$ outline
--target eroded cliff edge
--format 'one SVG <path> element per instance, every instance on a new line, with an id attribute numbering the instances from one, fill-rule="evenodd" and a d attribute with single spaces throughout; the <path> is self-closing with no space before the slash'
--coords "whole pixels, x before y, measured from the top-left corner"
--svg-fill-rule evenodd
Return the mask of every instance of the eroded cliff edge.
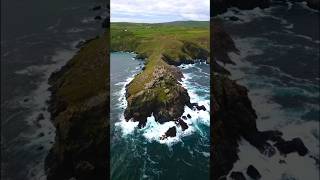
<path id="1" fill-rule="evenodd" d="M 59 71 L 52 74 L 49 80 L 51 86 L 50 90 L 52 94 L 49 104 L 49 110 L 51 114 L 51 119 L 56 128 L 56 136 L 54 144 L 46 159 L 45 166 L 48 180 L 65 179 L 69 179 L 73 177 L 77 179 L 107 179 L 107 166 L 109 153 L 108 144 L 109 130 L 108 126 L 109 108 L 109 82 L 108 78 L 109 74 L 109 62 L 108 31 L 102 36 L 86 42 L 77 54 L 63 67 Z"/>

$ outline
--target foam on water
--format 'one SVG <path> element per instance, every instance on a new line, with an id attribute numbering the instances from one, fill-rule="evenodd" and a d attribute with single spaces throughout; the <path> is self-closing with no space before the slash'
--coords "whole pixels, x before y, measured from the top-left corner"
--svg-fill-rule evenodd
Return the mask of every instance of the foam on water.
<path id="1" fill-rule="evenodd" d="M 275 155 L 269 158 L 263 155 L 255 148 L 246 141 L 247 140 L 242 139 L 240 143 L 239 152 L 238 154 L 241 161 L 237 161 L 234 165 L 232 171 L 242 171 L 246 178 L 250 179 L 246 174 L 247 167 L 251 164 L 258 169 L 262 176 L 261 180 L 267 180 L 274 179 L 272 180 L 293 179 L 291 178 L 297 179 L 301 179 L 315 180 L 319 179 L 319 173 L 318 168 L 315 164 L 314 159 L 307 157 L 302 157 L 295 153 L 288 154 L 286 157 L 280 155 L 278 150 Z M 284 161 L 284 163 L 279 163 L 280 160 Z"/>
<path id="2" fill-rule="evenodd" d="M 185 73 L 181 81 L 182 86 L 186 88 L 190 97 L 190 101 L 193 103 L 197 103 L 200 105 L 204 105 L 207 110 L 205 111 L 200 111 L 193 109 L 193 110 L 186 106 L 184 110 L 183 116 L 191 115 L 191 119 L 185 120 L 189 127 L 184 131 L 182 131 L 181 127 L 176 127 L 176 123 L 172 121 L 161 124 L 155 121 L 155 117 L 151 116 L 147 118 L 147 122 L 145 127 L 140 129 L 137 128 L 139 122 L 132 122 L 130 119 L 127 123 L 122 112 L 119 116 L 120 121 L 115 123 L 115 126 L 120 128 L 123 136 L 127 136 L 136 132 L 140 134 L 150 142 L 156 141 L 162 144 L 166 144 L 170 146 L 178 142 L 181 142 L 183 137 L 190 135 L 197 132 L 201 135 L 203 134 L 200 127 L 198 127 L 199 124 L 203 124 L 210 127 L 210 114 L 209 110 L 210 108 L 209 91 L 209 87 L 202 87 L 194 86 L 198 84 L 189 82 L 192 78 L 192 74 Z M 135 75 L 139 71 L 135 71 L 133 75 L 129 77 L 123 82 L 119 82 L 114 85 L 120 85 L 122 86 L 121 90 L 115 94 L 118 98 L 119 102 L 118 107 L 124 109 L 127 107 L 127 102 L 125 96 L 126 89 L 125 88 L 128 83 L 131 82 Z M 169 137 L 165 139 L 161 140 L 160 139 L 170 127 L 172 127 L 175 126 L 177 131 L 176 137 Z M 202 90 L 208 93 L 208 97 L 201 97 L 195 92 L 198 90 Z M 195 67 L 195 64 L 190 64 L 186 65 L 181 65 L 180 68 L 189 69 Z M 202 68 L 195 68 L 201 73 Z"/>
<path id="3" fill-rule="evenodd" d="M 47 110 L 47 102 L 50 98 L 50 93 L 47 89 L 51 86 L 48 83 L 48 79 L 53 72 L 57 70 L 64 65 L 67 61 L 73 57 L 77 50 L 72 48 L 69 50 L 57 50 L 55 54 L 51 58 L 51 64 L 40 65 L 38 66 L 32 65 L 14 73 L 27 76 L 32 76 L 36 74 L 40 74 L 41 80 L 37 87 L 28 97 L 17 97 L 17 101 L 20 107 L 24 107 L 30 109 L 30 113 L 25 120 L 30 127 L 30 129 L 22 132 L 16 137 L 16 141 L 25 140 L 27 143 L 23 145 L 22 149 L 25 149 L 25 151 L 36 151 L 34 150 L 40 146 L 44 148 L 38 152 L 38 156 L 32 163 L 28 164 L 28 179 L 47 179 L 44 170 L 44 159 L 46 155 L 49 151 L 52 146 L 55 136 L 55 128 L 50 119 L 50 114 Z M 44 119 L 40 120 L 37 120 L 39 113 L 43 113 Z M 26 98 L 30 99 L 26 102 L 23 100 Z M 39 133 L 43 133 L 43 136 L 39 137 Z"/>
<path id="4" fill-rule="evenodd" d="M 257 41 L 266 41 L 259 38 L 251 38 L 239 39 L 235 38 L 235 43 L 240 51 L 239 55 L 232 53 L 230 55 L 231 59 L 238 65 L 228 65 L 227 67 L 231 72 L 233 78 L 239 78 L 238 83 L 247 86 L 251 83 L 258 84 L 262 87 L 250 88 L 249 97 L 258 116 L 257 123 L 258 130 L 280 130 L 283 134 L 283 139 L 290 140 L 296 137 L 300 137 L 309 150 L 309 154 L 304 157 L 299 156 L 296 152 L 283 156 L 277 151 L 275 155 L 269 158 L 260 153 L 257 149 L 244 140 L 241 141 L 239 148 L 240 151 L 238 155 L 240 160 L 235 163 L 233 169 L 229 172 L 236 171 L 242 171 L 248 179 L 246 172 L 247 167 L 251 164 L 255 166 L 261 174 L 263 179 L 288 179 L 292 178 L 297 179 L 319 179 L 319 168 L 314 159 L 308 156 L 319 158 L 319 121 L 305 121 L 301 119 L 301 115 L 305 113 L 305 110 L 297 111 L 287 111 L 279 104 L 272 100 L 272 95 L 279 92 L 298 93 L 306 97 L 319 98 L 319 92 L 312 93 L 300 88 L 307 84 L 313 85 L 309 80 L 297 78 L 283 72 L 277 67 L 272 68 L 277 76 L 282 76 L 287 77 L 293 80 L 292 84 L 297 87 L 278 86 L 271 81 L 277 81 L 272 76 L 266 77 L 262 77 L 254 74 L 258 67 L 245 60 L 249 56 L 261 55 L 265 52 L 255 46 Z M 304 105 L 319 110 L 319 106 L 306 104 Z M 269 46 L 274 46 L 275 50 L 277 46 L 268 41 Z M 279 163 L 280 160 L 283 160 L 287 163 Z"/>

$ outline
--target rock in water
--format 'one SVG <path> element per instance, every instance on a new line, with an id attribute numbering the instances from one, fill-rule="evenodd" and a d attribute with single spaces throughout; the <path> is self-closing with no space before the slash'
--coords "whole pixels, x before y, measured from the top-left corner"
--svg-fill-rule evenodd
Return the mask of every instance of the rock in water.
<path id="1" fill-rule="evenodd" d="M 202 106 L 196 106 L 197 110 L 201 111 L 200 110 L 206 111 L 206 109 L 204 105 L 200 105 Z"/>
<path id="2" fill-rule="evenodd" d="M 258 171 L 253 165 L 249 165 L 247 169 L 247 175 L 251 177 L 252 179 L 257 180 L 261 178 L 261 175 Z"/>
<path id="3" fill-rule="evenodd" d="M 242 172 L 232 172 L 230 176 L 231 179 L 236 180 L 246 180 L 246 179 Z"/>
<path id="4" fill-rule="evenodd" d="M 188 127 L 188 126 L 186 122 L 184 122 L 181 118 L 180 120 L 179 118 L 178 123 L 181 127 L 183 131 L 189 128 Z"/>
<path id="5" fill-rule="evenodd" d="M 166 137 L 175 137 L 176 135 L 176 127 L 174 126 L 170 128 L 169 128 L 165 134 Z"/>
<path id="6" fill-rule="evenodd" d="M 274 145 L 277 147 L 281 154 L 288 154 L 293 152 L 297 152 L 300 156 L 305 156 L 308 152 L 308 150 L 300 138 L 295 138 L 290 141 L 286 141 L 278 142 Z"/>

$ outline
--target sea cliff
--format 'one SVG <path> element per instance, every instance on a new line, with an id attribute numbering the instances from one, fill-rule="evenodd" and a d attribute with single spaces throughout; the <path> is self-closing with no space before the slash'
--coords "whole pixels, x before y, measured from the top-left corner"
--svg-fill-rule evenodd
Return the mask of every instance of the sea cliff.
<path id="1" fill-rule="evenodd" d="M 51 114 L 51 119 L 56 128 L 56 136 L 54 144 L 46 159 L 45 166 L 48 180 L 64 179 L 69 179 L 73 177 L 77 179 L 107 179 L 107 168 L 109 152 L 108 145 L 109 130 L 108 126 L 109 108 L 109 82 L 108 78 L 109 70 L 109 62 L 108 31 L 104 35 L 88 41 L 84 44 L 76 55 L 64 66 L 59 71 L 52 74 L 49 80 L 51 86 L 50 90 L 52 94 L 49 104 L 49 110 Z"/>

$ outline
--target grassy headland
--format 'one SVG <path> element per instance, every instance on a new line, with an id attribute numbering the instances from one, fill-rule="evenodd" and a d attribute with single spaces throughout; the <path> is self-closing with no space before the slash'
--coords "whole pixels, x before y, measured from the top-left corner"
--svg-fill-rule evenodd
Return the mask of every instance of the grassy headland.
<path id="1" fill-rule="evenodd" d="M 207 60 L 209 56 L 209 22 L 191 21 L 180 21 L 175 22 L 151 24 L 143 23 L 111 23 L 111 51 L 123 51 L 134 52 L 138 54 L 137 58 L 146 59 L 146 65 L 144 70 L 136 76 L 132 82 L 127 86 L 127 95 L 128 107 L 125 114 L 127 119 L 133 118 L 135 120 L 142 122 L 141 127 L 145 123 L 145 119 L 153 113 L 157 121 L 166 121 L 175 119 L 180 115 L 184 105 L 190 101 L 187 92 L 179 85 L 178 80 L 181 76 L 181 72 L 170 65 L 178 65 L 184 63 L 192 63 L 197 59 Z M 145 109 L 147 105 L 156 108 L 147 110 Z M 173 106 L 177 110 L 171 110 Z"/>
<path id="2" fill-rule="evenodd" d="M 49 80 L 51 86 L 50 90 L 52 93 L 49 109 L 51 113 L 51 118 L 56 128 L 56 135 L 55 142 L 51 150 L 46 159 L 46 171 L 48 180 L 55 179 L 69 179 L 73 177 L 77 179 L 107 179 L 107 161 L 103 161 L 108 157 L 107 139 L 109 131 L 108 124 L 109 108 L 109 82 L 108 78 L 109 70 L 109 46 L 108 42 L 109 38 L 109 30 L 100 37 L 87 41 L 76 55 L 64 66 L 58 71 L 52 74 Z"/>

